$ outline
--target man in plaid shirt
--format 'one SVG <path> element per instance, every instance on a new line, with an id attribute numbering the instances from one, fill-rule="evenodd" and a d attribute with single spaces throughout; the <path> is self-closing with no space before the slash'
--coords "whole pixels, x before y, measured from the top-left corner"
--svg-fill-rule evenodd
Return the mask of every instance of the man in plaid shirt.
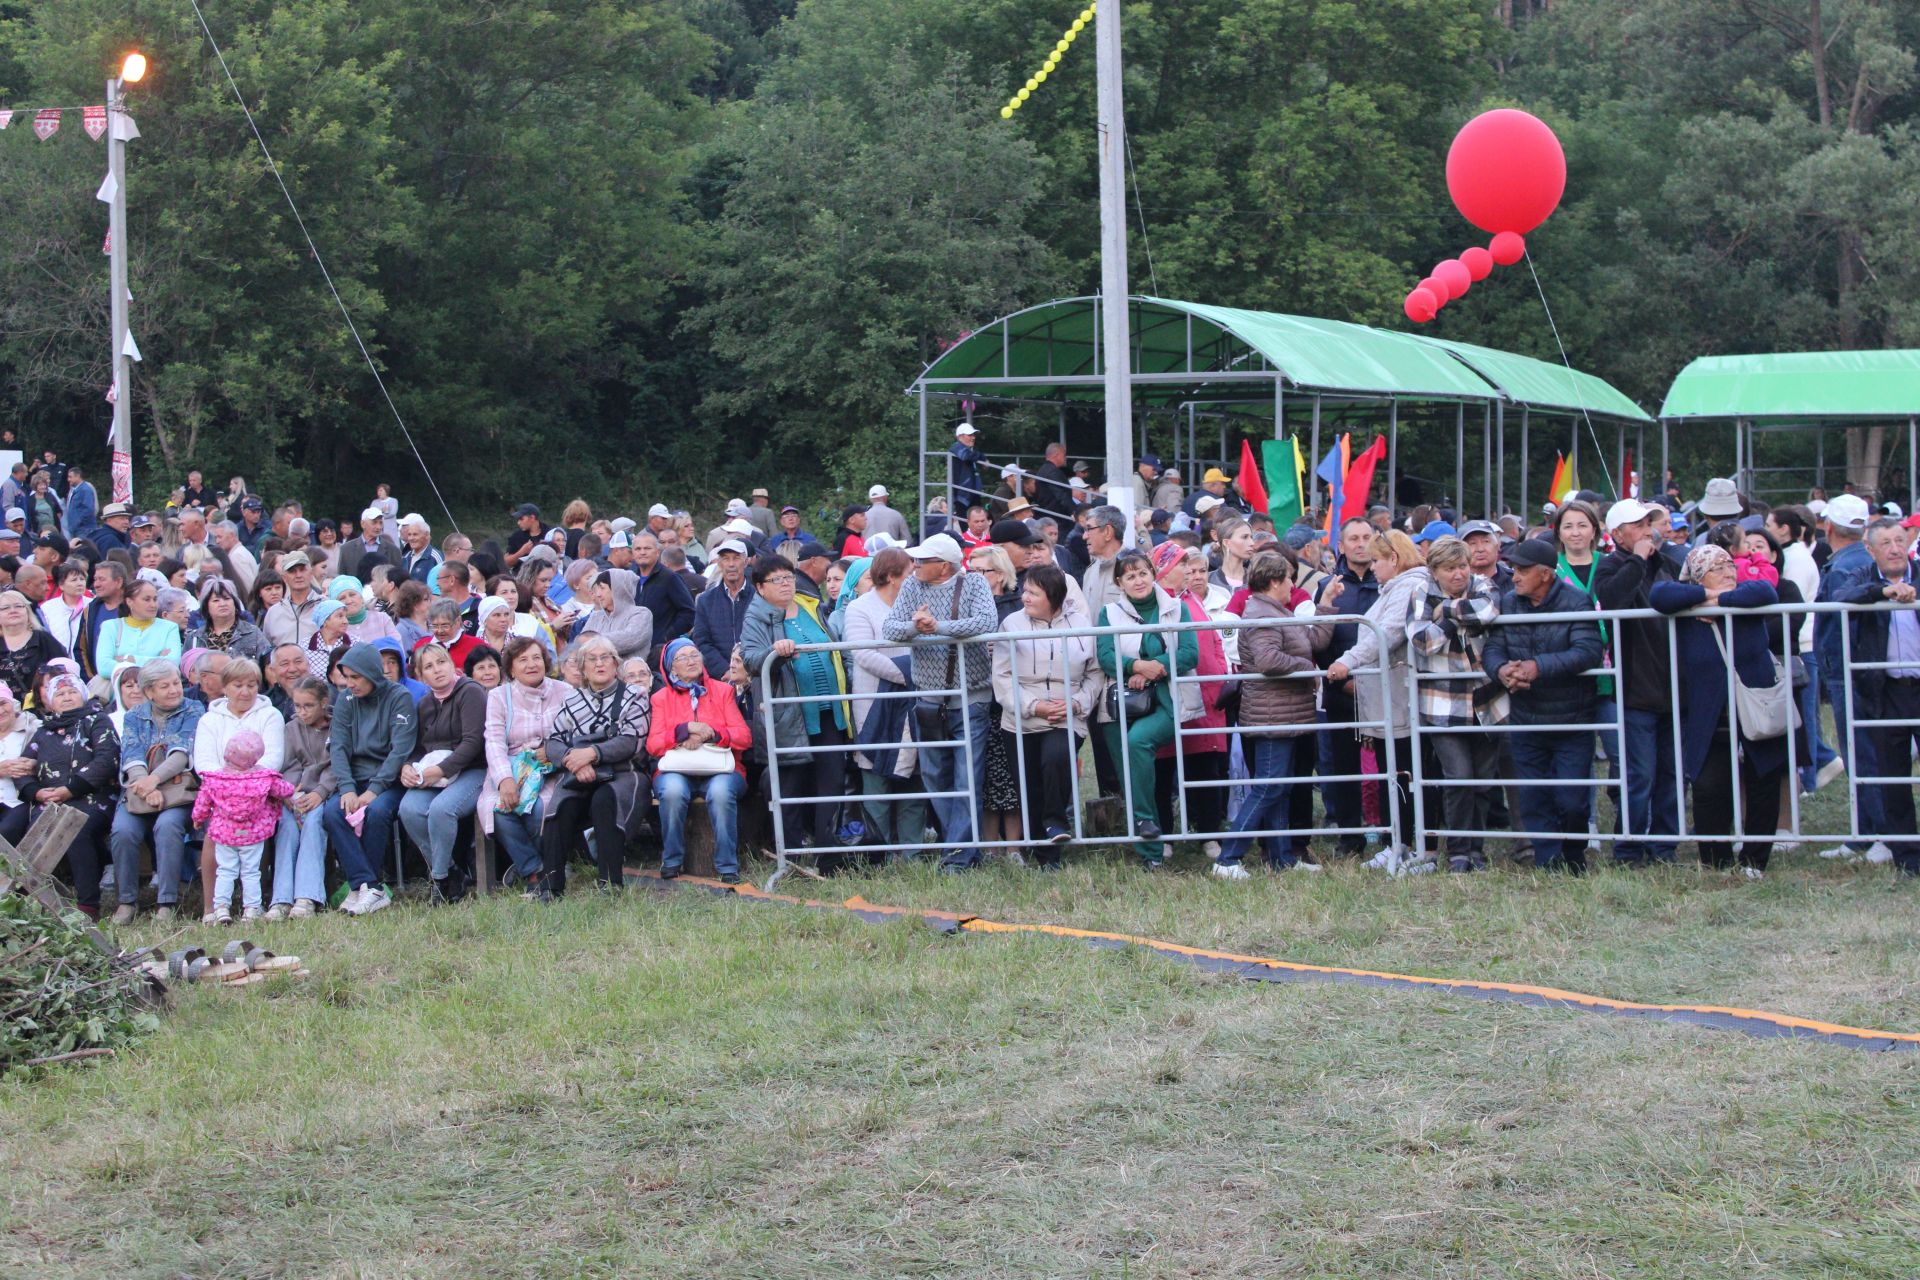
<path id="1" fill-rule="evenodd" d="M 1491 789 L 1478 783 L 1498 776 L 1498 738 L 1478 731 L 1478 726 L 1500 723 L 1505 717 L 1504 691 L 1483 673 L 1481 659 L 1489 625 L 1499 612 L 1484 580 L 1474 576 L 1468 546 L 1460 538 L 1449 536 L 1433 541 L 1426 558 L 1432 586 L 1412 603 L 1406 624 L 1412 669 L 1423 678 L 1416 683 L 1418 714 L 1424 726 L 1461 727 L 1469 732 L 1435 734 L 1430 738 L 1445 786 L 1440 788 L 1445 825 L 1451 831 L 1486 830 Z M 1447 835 L 1450 872 L 1468 872 L 1486 867 L 1482 836 Z"/>

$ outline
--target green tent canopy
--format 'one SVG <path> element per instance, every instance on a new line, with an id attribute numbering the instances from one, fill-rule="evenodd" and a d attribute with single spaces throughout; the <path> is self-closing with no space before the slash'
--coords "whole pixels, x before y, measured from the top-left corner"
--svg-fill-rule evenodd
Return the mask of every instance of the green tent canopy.
<path id="1" fill-rule="evenodd" d="M 1697 357 L 1679 373 L 1668 392 L 1659 416 L 1671 420 L 1709 418 L 1757 420 L 1783 420 L 1907 418 L 1920 413 L 1920 350 L 1866 350 Z"/>

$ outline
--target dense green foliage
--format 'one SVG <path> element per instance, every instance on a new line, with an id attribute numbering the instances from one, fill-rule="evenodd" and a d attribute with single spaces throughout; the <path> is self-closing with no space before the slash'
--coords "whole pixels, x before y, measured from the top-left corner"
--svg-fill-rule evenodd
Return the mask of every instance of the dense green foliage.
<path id="1" fill-rule="evenodd" d="M 451 503 L 495 517 L 508 494 L 702 500 L 758 480 L 803 492 L 913 477 L 911 403 L 898 393 L 945 343 L 1007 309 L 1098 287 L 1093 50 L 1083 41 L 1012 122 L 997 113 L 1076 12 L 1012 0 L 491 0 L 485 3 L 211 0 L 202 6 L 332 274 Z M 1680 365 L 1704 352 L 1915 344 L 1920 9 L 1883 0 L 1380 0 L 1189 0 L 1126 7 L 1129 127 L 1139 190 L 1129 265 L 1139 292 L 1399 326 L 1399 298 L 1436 261 L 1479 239 L 1450 206 L 1442 173 L 1447 140 L 1476 111 L 1517 103 L 1552 122 L 1570 153 L 1568 201 L 1529 241 L 1571 358 L 1653 407 Z M 376 474 L 431 511 L 424 485 L 186 0 L 0 0 L 0 103 L 98 102 L 105 70 L 134 42 L 153 57 L 130 161 L 133 320 L 145 356 L 134 393 L 143 499 L 192 463 L 337 507 L 358 502 Z M 0 413 L 71 457 L 100 462 L 107 419 L 105 209 L 91 198 L 105 159 L 72 117 L 52 142 L 0 134 Z M 1507 272 L 1448 310 L 1436 332 L 1558 359 L 1552 334 L 1525 273 Z M 1693 485 L 1729 455 L 1722 433 L 1679 439 L 1675 461 Z M 1403 468 L 1450 475 L 1450 431 L 1403 441 Z M 1857 432 L 1853 461 L 1866 475 L 1881 457 L 1878 433 Z"/>
<path id="2" fill-rule="evenodd" d="M 0 893 L 0 1076 L 28 1076 L 39 1070 L 34 1061 L 91 1049 L 119 1049 L 158 1029 L 158 1018 L 144 1004 L 144 981 L 130 965 L 109 956 L 90 940 L 87 921 L 76 912 L 57 916 L 33 899 L 17 893 Z"/>

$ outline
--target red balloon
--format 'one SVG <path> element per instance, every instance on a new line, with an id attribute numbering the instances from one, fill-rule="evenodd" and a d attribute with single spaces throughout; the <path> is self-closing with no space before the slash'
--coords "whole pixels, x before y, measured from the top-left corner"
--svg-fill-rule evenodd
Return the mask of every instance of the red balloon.
<path id="1" fill-rule="evenodd" d="M 1524 237 L 1514 232 L 1504 231 L 1495 235 L 1490 242 L 1488 248 L 1489 255 L 1495 263 L 1504 266 L 1514 265 L 1523 259 L 1526 251 Z"/>
<path id="2" fill-rule="evenodd" d="M 1489 276 L 1494 266 L 1494 259 L 1487 249 L 1475 245 L 1463 251 L 1459 256 L 1459 261 L 1466 266 L 1472 280 L 1476 282 L 1483 280 Z"/>
<path id="3" fill-rule="evenodd" d="M 1557 137 L 1546 124 L 1528 112 L 1499 108 L 1476 117 L 1465 125 L 1451 144 L 1446 165 L 1447 183 L 1455 205 L 1466 220 L 1485 231 L 1527 233 L 1544 221 L 1558 206 L 1566 185 L 1566 158 Z"/>
<path id="4" fill-rule="evenodd" d="M 1472 283 L 1472 277 L 1467 267 L 1458 260 L 1450 259 L 1436 265 L 1432 273 L 1432 278 L 1440 282 L 1448 291 L 1450 300 L 1458 299 L 1467 293 Z"/>
<path id="5" fill-rule="evenodd" d="M 1405 313 L 1409 319 L 1417 323 L 1425 323 L 1434 319 L 1440 303 L 1431 292 L 1425 288 L 1416 288 L 1407 295 L 1404 306 Z"/>
<path id="6" fill-rule="evenodd" d="M 1445 285 L 1430 276 L 1420 281 L 1416 288 L 1425 290 L 1434 297 L 1437 308 L 1443 307 L 1452 299 Z"/>

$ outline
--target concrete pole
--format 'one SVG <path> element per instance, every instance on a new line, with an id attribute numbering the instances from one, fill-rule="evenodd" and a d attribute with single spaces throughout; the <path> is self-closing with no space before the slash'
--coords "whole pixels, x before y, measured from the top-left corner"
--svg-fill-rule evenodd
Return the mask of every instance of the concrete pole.
<path id="1" fill-rule="evenodd" d="M 1128 513 L 1130 534 L 1132 512 L 1138 508 L 1133 443 L 1130 380 L 1131 355 L 1125 185 L 1125 134 L 1122 76 L 1120 0 L 1108 0 L 1104 8 L 1095 3 L 1102 278 L 1106 460 L 1109 500 Z"/>
<path id="2" fill-rule="evenodd" d="M 122 126 L 122 81 L 117 77 L 107 81 L 107 138 L 109 169 L 113 190 L 110 211 L 111 369 L 114 398 L 112 501 L 132 503 L 132 491 L 131 362 L 124 352 L 128 330 L 128 266 L 125 134 L 131 132 Z"/>

